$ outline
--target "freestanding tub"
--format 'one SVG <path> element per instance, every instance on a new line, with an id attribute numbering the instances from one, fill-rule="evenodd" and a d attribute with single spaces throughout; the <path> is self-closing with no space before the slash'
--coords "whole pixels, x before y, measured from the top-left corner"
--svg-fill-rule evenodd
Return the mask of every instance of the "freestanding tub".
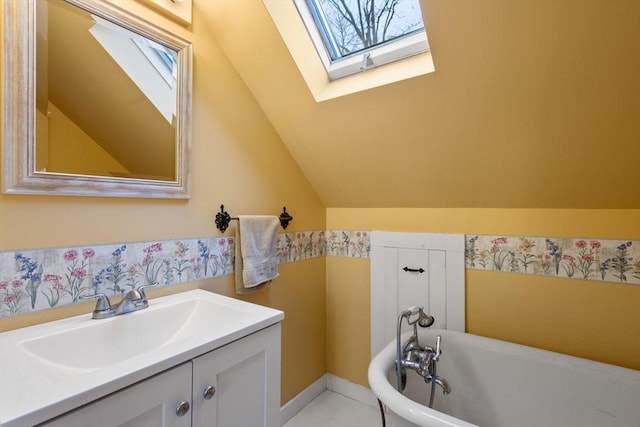
<path id="1" fill-rule="evenodd" d="M 442 354 L 437 364 L 437 375 L 447 380 L 453 391 L 446 397 L 437 385 L 433 409 L 427 407 L 431 386 L 411 370 L 407 370 L 408 384 L 403 396 L 395 388 L 394 362 L 396 357 L 396 341 L 391 342 L 371 360 L 368 372 L 370 387 L 387 408 L 387 426 L 405 426 L 440 427 L 448 426 L 517 427 L 640 427 L 640 371 L 615 366 L 460 332 L 434 329 L 419 331 L 420 344 L 434 346 L 437 334 L 442 336 Z"/>

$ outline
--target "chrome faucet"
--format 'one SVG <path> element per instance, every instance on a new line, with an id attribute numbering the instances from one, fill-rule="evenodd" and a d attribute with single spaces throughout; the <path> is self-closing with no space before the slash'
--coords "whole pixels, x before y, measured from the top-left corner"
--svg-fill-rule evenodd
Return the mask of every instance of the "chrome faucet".
<path id="1" fill-rule="evenodd" d="M 115 309 L 114 315 L 119 315 L 124 314 L 143 309 L 148 307 L 148 300 L 143 298 L 139 290 L 131 290 L 125 294 L 122 298 L 120 302 Z"/>
<path id="2" fill-rule="evenodd" d="M 84 296 L 84 295 L 79 296 L 79 299 L 84 300 L 97 299 L 96 305 L 92 315 L 92 319 L 102 319 L 111 317 L 115 315 L 115 308 L 111 305 L 108 297 L 103 293 L 95 293 L 97 294 Z"/>
<path id="3" fill-rule="evenodd" d="M 434 387 L 437 383 L 442 389 L 445 396 L 451 393 L 451 388 L 446 380 L 436 375 L 436 363 L 439 359 L 442 353 L 441 348 L 441 336 L 437 336 L 435 348 L 426 345 L 421 347 L 418 339 L 417 326 L 428 327 L 434 323 L 434 318 L 424 313 L 423 307 L 412 307 L 401 312 L 398 319 L 397 332 L 397 352 L 396 365 L 397 387 L 398 391 L 402 393 L 406 385 L 407 377 L 406 370 L 409 369 L 413 370 L 424 378 L 425 383 L 432 383 L 429 407 L 433 405 Z M 401 343 L 401 332 L 403 319 L 406 319 L 408 324 L 413 327 L 413 333 L 404 343 Z"/>
<path id="4" fill-rule="evenodd" d="M 431 382 L 436 384 L 440 386 L 443 390 L 443 395 L 447 395 L 451 393 L 451 388 L 447 381 L 443 378 L 437 376 L 437 375 L 433 374 L 429 374 L 429 375 L 425 377 L 425 382 Z"/>
<path id="5" fill-rule="evenodd" d="M 149 305 L 148 300 L 145 293 L 145 289 L 151 288 L 160 285 L 157 281 L 156 283 L 139 287 L 126 293 L 118 304 L 113 307 L 105 293 L 98 293 L 93 295 L 81 296 L 80 299 L 97 299 L 97 303 L 92 315 L 92 319 L 103 319 L 140 310 L 147 308 Z"/>

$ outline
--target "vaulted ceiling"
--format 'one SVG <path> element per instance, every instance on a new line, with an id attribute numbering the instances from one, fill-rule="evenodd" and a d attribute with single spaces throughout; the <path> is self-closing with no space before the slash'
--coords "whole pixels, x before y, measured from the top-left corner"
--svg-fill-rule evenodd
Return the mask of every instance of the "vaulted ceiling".
<path id="1" fill-rule="evenodd" d="M 521 0 L 421 0 L 436 72 L 326 101 L 316 102 L 262 1 L 194 0 L 194 13 L 200 17 L 193 25 L 207 25 L 327 207 L 470 207 L 545 208 L 640 208 L 640 1 Z"/>

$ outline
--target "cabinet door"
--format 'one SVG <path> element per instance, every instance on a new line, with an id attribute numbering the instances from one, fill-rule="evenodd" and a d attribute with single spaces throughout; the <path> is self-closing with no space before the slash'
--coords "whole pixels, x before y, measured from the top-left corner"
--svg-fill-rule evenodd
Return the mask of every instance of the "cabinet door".
<path id="1" fill-rule="evenodd" d="M 191 405 L 192 366 L 191 361 L 183 364 L 110 395 L 59 417 L 41 425 L 49 427 L 185 427 L 191 426 L 191 409 L 187 410 L 185 414 L 180 416 L 176 413 L 178 405 L 183 401 Z"/>
<path id="2" fill-rule="evenodd" d="M 204 355 L 194 359 L 193 420 L 193 427 L 280 427 L 280 360 L 281 356 L 280 343 L 280 324 L 276 324 Z"/>

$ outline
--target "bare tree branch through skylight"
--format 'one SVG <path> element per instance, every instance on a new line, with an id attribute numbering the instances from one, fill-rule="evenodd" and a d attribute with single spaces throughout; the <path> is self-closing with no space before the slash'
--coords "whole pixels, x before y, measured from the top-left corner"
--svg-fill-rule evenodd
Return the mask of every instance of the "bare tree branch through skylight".
<path id="1" fill-rule="evenodd" d="M 316 19 L 322 27 L 323 35 L 332 59 L 335 60 L 402 37 L 425 29 L 418 0 L 308 0 L 312 5 Z"/>

